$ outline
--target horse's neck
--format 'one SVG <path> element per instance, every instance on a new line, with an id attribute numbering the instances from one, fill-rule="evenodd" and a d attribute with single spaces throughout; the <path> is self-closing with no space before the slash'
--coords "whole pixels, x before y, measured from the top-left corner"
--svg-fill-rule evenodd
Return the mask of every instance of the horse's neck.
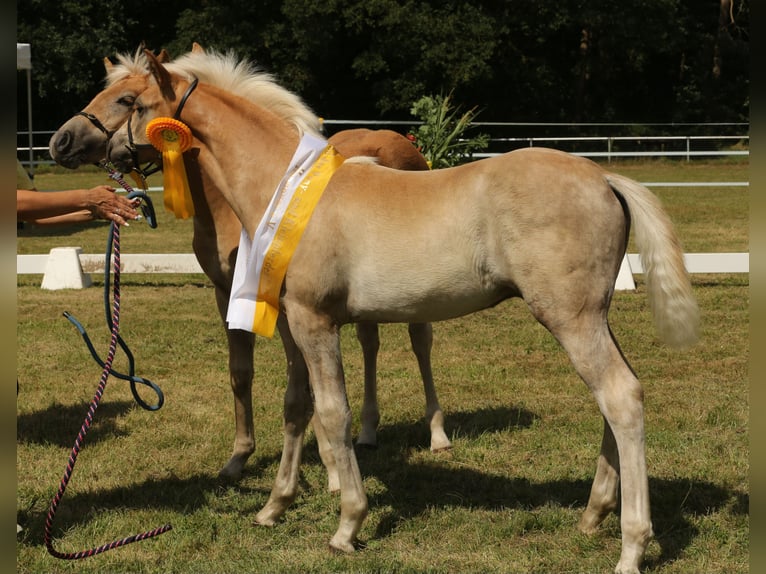
<path id="1" fill-rule="evenodd" d="M 207 186 L 223 195 L 251 236 L 259 222 L 275 190 L 288 166 L 299 140 L 297 131 L 267 111 L 220 91 L 215 91 L 215 98 L 202 90 L 195 94 L 193 107 L 187 104 L 182 116 L 191 126 L 200 150 L 198 160 Z"/>

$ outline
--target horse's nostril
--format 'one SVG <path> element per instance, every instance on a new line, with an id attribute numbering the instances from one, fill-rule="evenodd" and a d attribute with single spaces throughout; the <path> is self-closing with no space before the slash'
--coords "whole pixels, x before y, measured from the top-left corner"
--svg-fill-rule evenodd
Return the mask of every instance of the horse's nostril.
<path id="1" fill-rule="evenodd" d="M 55 150 L 59 153 L 65 153 L 70 149 L 72 145 L 73 139 L 69 131 L 64 131 L 56 136 L 53 145 Z"/>

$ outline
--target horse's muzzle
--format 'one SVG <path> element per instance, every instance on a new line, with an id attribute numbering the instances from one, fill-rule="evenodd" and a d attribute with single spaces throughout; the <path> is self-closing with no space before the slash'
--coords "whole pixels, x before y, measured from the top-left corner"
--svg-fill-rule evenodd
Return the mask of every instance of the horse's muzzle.
<path id="1" fill-rule="evenodd" d="M 58 164 L 70 169 L 77 169 L 83 162 L 81 155 L 74 150 L 75 136 L 68 130 L 60 130 L 53 134 L 49 143 L 49 152 L 51 156 Z"/>
<path id="2" fill-rule="evenodd" d="M 132 170 L 135 166 L 134 158 L 135 156 L 135 151 L 130 148 L 127 143 L 115 138 L 109 141 L 107 148 L 107 157 L 109 161 L 121 171 L 128 172 Z"/>

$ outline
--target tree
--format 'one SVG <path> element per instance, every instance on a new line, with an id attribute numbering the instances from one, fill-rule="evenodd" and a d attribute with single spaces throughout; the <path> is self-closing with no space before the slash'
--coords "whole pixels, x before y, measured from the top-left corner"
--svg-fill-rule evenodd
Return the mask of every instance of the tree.
<path id="1" fill-rule="evenodd" d="M 482 110 L 482 121 L 569 122 L 661 122 L 746 121 L 749 116 L 749 0 L 646 0 L 638 3 L 615 0 L 504 1 L 490 0 L 270 0 L 168 0 L 159 3 L 146 0 L 61 0 L 54 7 L 47 0 L 27 0 L 18 3 L 17 41 L 33 44 L 33 103 L 37 127 L 54 128 L 86 104 L 101 87 L 104 75 L 102 57 L 134 52 L 142 41 L 155 51 L 165 46 L 174 57 L 191 49 L 192 42 L 252 59 L 305 99 L 319 115 L 330 118 L 403 119 L 414 102 L 426 94 L 452 93 L 456 101 L 469 102 Z"/>
<path id="2" fill-rule="evenodd" d="M 17 41 L 32 44 L 33 88 L 33 105 L 37 124 L 46 127 L 57 126 L 86 104 L 101 88 L 104 76 L 103 59 L 118 52 L 134 52 L 143 40 L 148 46 L 165 44 L 173 34 L 172 24 L 168 27 L 161 23 L 174 22 L 181 0 L 169 0 L 160 3 L 138 0 L 128 3 L 123 0 L 62 0 L 54 5 L 45 0 L 26 0 L 17 4 Z M 153 14 L 152 19 L 145 22 L 137 19 L 144 14 Z"/>
<path id="3" fill-rule="evenodd" d="M 476 82 L 491 76 L 490 62 L 496 47 L 497 23 L 477 4 L 469 2 L 450 2 L 407 0 L 400 2 L 393 0 L 362 0 L 351 4 L 343 13 L 348 31 L 358 45 L 364 46 L 354 58 L 351 65 L 356 78 L 370 83 L 371 92 L 381 113 L 407 110 L 413 102 L 425 93 L 461 91 L 470 87 Z"/>

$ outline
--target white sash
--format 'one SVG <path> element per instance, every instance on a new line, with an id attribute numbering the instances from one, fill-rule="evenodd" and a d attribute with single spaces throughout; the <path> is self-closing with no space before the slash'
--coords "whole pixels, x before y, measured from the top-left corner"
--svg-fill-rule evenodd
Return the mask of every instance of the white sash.
<path id="1" fill-rule="evenodd" d="M 321 138 L 304 134 L 284 176 L 280 182 L 257 228 L 251 241 L 244 227 L 242 228 L 227 315 L 227 321 L 229 329 L 241 329 L 267 336 L 273 336 L 273 327 L 265 332 L 260 332 L 254 325 L 259 284 L 265 258 L 290 203 L 305 175 L 312 167 L 321 154 L 328 146 L 327 141 Z"/>

